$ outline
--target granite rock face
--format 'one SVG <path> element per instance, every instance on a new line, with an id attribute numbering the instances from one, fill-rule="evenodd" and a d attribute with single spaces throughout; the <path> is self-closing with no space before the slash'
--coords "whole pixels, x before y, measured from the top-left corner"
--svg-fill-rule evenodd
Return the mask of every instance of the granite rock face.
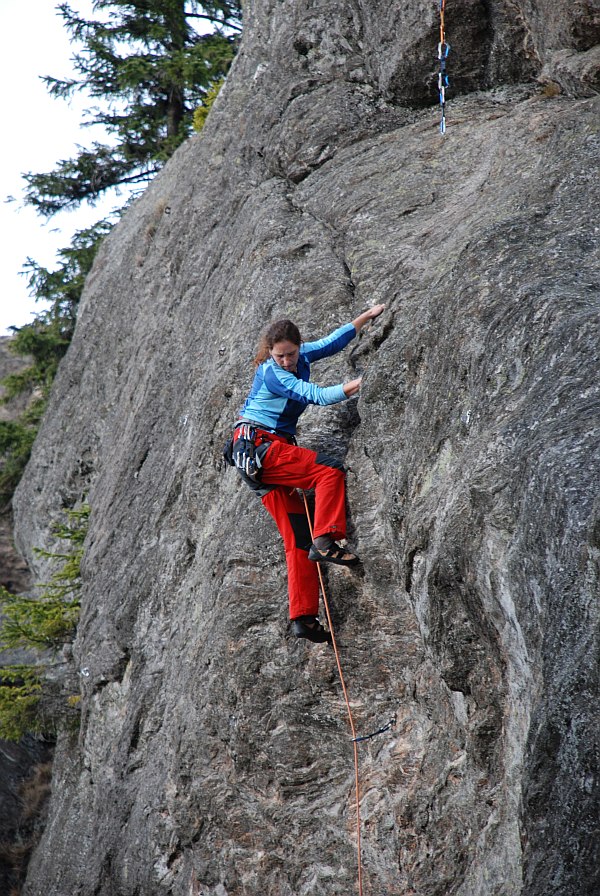
<path id="1" fill-rule="evenodd" d="M 74 342 L 59 372 L 53 399 L 15 505 L 19 543 L 33 564 L 32 546 L 46 543 L 51 520 L 86 494 L 93 510 L 84 565 L 85 603 L 74 652 L 84 693 L 79 740 L 64 739 L 57 749 L 50 820 L 29 872 L 27 896 L 189 896 L 333 896 L 357 892 L 352 746 L 332 652 L 292 640 L 287 626 L 284 554 L 270 517 L 221 460 L 221 446 L 249 386 L 253 348 L 264 325 L 279 315 L 297 319 L 306 339 L 322 335 L 376 301 L 387 309 L 343 354 L 314 368 L 317 381 L 328 385 L 364 372 L 360 399 L 304 414 L 301 443 L 336 453 L 347 462 L 351 538 L 365 562 L 362 574 L 332 569 L 326 581 L 357 729 L 367 734 L 396 716 L 396 728 L 360 745 L 364 890 L 370 896 L 409 896 L 590 896 L 598 892 L 598 566 L 600 553 L 598 352 L 600 264 L 598 250 L 598 99 L 570 65 L 568 91 L 550 68 L 557 54 L 588 55 L 598 41 L 598 8 L 580 2 L 559 13 L 554 3 L 455 2 L 446 13 L 456 85 L 448 108 L 448 135 L 440 138 L 436 107 L 424 108 L 436 71 L 436 5 L 416 2 L 256 2 L 247 5 L 243 47 L 202 135 L 188 140 L 106 241 L 87 283 Z"/>

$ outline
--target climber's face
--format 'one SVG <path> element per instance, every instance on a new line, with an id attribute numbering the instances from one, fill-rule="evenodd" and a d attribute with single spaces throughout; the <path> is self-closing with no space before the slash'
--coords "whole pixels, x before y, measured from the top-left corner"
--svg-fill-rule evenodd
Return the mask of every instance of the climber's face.
<path id="1" fill-rule="evenodd" d="M 270 352 L 271 356 L 278 365 L 284 369 L 292 372 L 296 372 L 299 355 L 299 346 L 288 340 L 283 340 L 274 344 Z"/>

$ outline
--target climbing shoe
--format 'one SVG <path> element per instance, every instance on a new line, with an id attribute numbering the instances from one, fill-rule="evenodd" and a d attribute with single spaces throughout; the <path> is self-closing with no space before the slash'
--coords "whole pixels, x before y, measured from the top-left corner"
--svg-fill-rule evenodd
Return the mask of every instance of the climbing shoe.
<path id="1" fill-rule="evenodd" d="M 311 561 L 332 563 L 344 566 L 353 567 L 359 564 L 359 558 L 333 541 L 327 548 L 318 548 L 314 543 L 310 547 L 308 556 Z"/>
<path id="2" fill-rule="evenodd" d="M 293 632 L 297 638 L 303 638 L 315 643 L 331 643 L 331 633 L 324 628 L 316 617 L 306 616 L 292 620 L 292 628 Z"/>

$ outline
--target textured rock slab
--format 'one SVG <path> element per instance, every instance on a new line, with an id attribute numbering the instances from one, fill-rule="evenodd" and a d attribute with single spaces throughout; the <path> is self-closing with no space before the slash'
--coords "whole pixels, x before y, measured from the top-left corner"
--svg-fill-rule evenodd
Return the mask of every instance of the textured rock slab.
<path id="1" fill-rule="evenodd" d="M 322 334 L 375 300 L 387 303 L 386 315 L 346 352 L 315 371 L 324 384 L 365 371 L 360 401 L 307 412 L 301 440 L 347 457 L 352 536 L 365 560 L 362 576 L 332 569 L 327 580 L 357 727 L 368 732 L 397 714 L 394 732 L 361 746 L 365 883 L 368 894 L 511 894 L 580 896 L 597 892 L 598 503 L 598 233 L 587 209 L 598 207 L 598 100 L 541 97 L 533 86 L 509 87 L 453 100 L 448 136 L 440 139 L 434 110 L 417 111 L 418 97 L 393 88 L 394 52 L 383 39 L 389 17 L 408 15 L 405 4 L 276 4 L 249 4 L 245 43 L 203 135 L 186 143 L 106 242 L 88 282 L 75 340 L 57 380 L 55 395 L 17 503 L 22 547 L 43 543 L 51 516 L 88 493 L 93 512 L 84 567 L 86 598 L 76 649 L 85 700 L 80 740 L 59 749 L 51 821 L 31 870 L 28 894 L 336 894 L 356 891 L 352 748 L 331 652 L 291 641 L 286 626 L 284 561 L 273 523 L 219 459 L 223 440 L 249 385 L 252 347 L 265 322 L 284 313 L 300 320 L 306 339 Z M 537 25 L 524 6 L 510 20 L 503 4 L 493 4 L 488 56 L 492 83 L 538 74 L 548 47 L 576 48 L 571 10 Z M 432 39 L 436 22 L 411 3 L 411 22 L 398 38 L 413 47 Z M 463 56 L 465 90 L 478 72 L 472 38 Z M 538 55 L 511 54 L 525 33 Z M 463 3 L 465 34 L 480 7 Z"/>

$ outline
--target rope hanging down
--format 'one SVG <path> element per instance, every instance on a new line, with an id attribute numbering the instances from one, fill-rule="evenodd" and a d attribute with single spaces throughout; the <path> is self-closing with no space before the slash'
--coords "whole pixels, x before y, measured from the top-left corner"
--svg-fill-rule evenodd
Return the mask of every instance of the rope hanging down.
<path id="1" fill-rule="evenodd" d="M 347 691 L 344 679 L 338 650 L 334 632 L 320 564 L 317 562 L 317 567 L 323 601 L 335 656 L 340 680 L 345 701 L 353 743 L 355 778 L 355 798 L 356 810 L 357 844 L 358 888 L 358 896 L 363 896 L 361 850 L 360 792 L 357 736 Z M 302 492 L 311 537 L 313 541 L 313 529 L 306 494 Z"/>
<path id="2" fill-rule="evenodd" d="M 343 673 L 324 584 L 321 566 L 317 562 L 317 567 L 322 597 L 336 660 L 338 672 L 345 701 L 352 737 L 354 757 L 355 781 L 355 792 L 357 840 L 358 892 L 358 896 L 363 896 L 361 848 L 360 792 L 358 749 L 358 743 L 368 740 L 385 732 L 395 727 L 397 720 L 396 714 L 391 718 L 387 724 L 372 733 L 362 736 L 357 736 Z M 305 492 L 302 492 L 311 539 L 313 539 L 313 528 Z"/>
<path id="3" fill-rule="evenodd" d="M 446 42 L 445 33 L 445 4 L 446 0 L 440 0 L 440 40 L 438 44 L 438 59 L 440 63 L 440 70 L 438 74 L 438 87 L 441 110 L 440 133 L 443 135 L 446 131 L 446 126 L 445 107 L 446 103 L 445 92 L 447 87 L 449 87 L 449 81 L 446 69 L 446 62 L 450 49 L 450 45 Z"/>

